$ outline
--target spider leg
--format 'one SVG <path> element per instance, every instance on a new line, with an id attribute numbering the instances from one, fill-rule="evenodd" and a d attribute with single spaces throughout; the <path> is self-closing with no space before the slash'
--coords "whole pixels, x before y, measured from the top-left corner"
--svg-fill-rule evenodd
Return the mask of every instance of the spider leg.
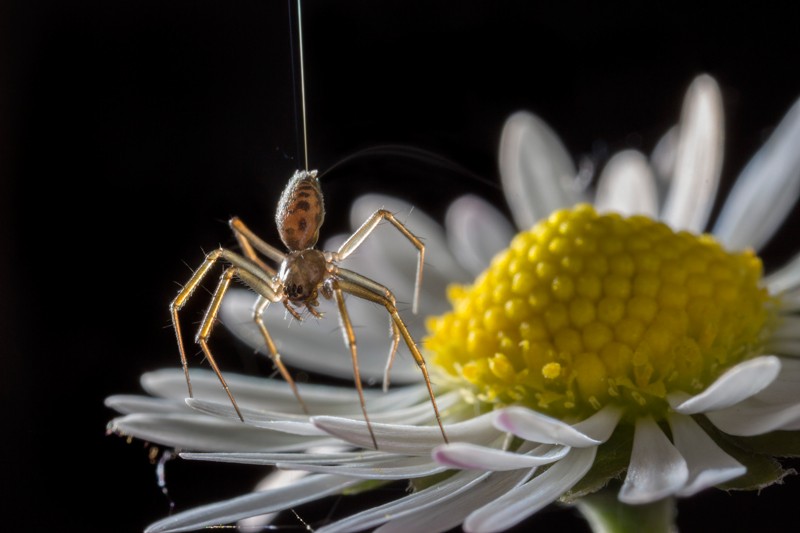
<path id="1" fill-rule="evenodd" d="M 226 392 L 239 417 L 244 419 L 210 350 L 207 341 L 219 310 L 222 299 L 230 284 L 231 279 L 236 276 L 258 293 L 272 301 L 280 301 L 283 296 L 279 286 L 275 285 L 271 278 L 256 263 L 229 250 L 222 248 L 218 248 L 208 254 L 203 262 L 170 305 L 170 310 L 190 398 L 193 394 L 189 373 L 187 359 L 180 326 L 179 313 L 199 285 L 217 262 L 223 259 L 233 266 L 225 270 L 222 274 L 195 339 L 203 351 Z"/>
<path id="2" fill-rule="evenodd" d="M 445 433 L 424 358 L 415 343 L 405 323 L 400 316 L 397 310 L 394 297 L 389 289 L 363 276 L 343 268 L 338 268 L 335 273 L 337 280 L 337 286 L 340 290 L 361 298 L 383 305 L 389 313 L 396 328 L 403 338 L 423 375 L 436 418 L 445 442 L 449 442 Z"/>
<path id="3" fill-rule="evenodd" d="M 255 322 L 259 328 L 267 346 L 270 358 L 277 368 L 284 379 L 290 386 L 294 394 L 301 406 L 305 414 L 309 414 L 309 409 L 301 397 L 297 388 L 296 384 L 288 370 L 283 363 L 280 355 L 269 333 L 263 320 L 263 313 L 271 301 L 263 296 L 259 295 L 253 310 L 254 315 L 253 317 Z"/>
<path id="4" fill-rule="evenodd" d="M 387 220 L 405 236 L 418 250 L 418 260 L 414 293 L 412 308 L 412 313 L 417 314 L 419 300 L 422 281 L 425 247 L 421 240 L 408 230 L 404 224 L 397 220 L 391 212 L 384 209 L 380 209 L 375 212 L 343 243 L 335 254 L 331 254 L 334 261 L 340 261 L 346 258 L 359 247 L 378 225 L 383 220 Z"/>
<path id="5" fill-rule="evenodd" d="M 355 334 L 344 300 L 343 293 L 335 279 L 332 285 L 334 297 L 338 307 L 345 343 L 350 348 L 354 371 L 354 378 L 359 397 L 364 418 L 375 448 L 377 451 L 378 447 L 367 412 L 359 370 Z"/>
<path id="6" fill-rule="evenodd" d="M 258 264 L 264 271 L 269 273 L 273 277 L 277 274 L 276 270 L 263 262 L 256 254 L 256 250 L 260 252 L 269 258 L 279 263 L 285 259 L 285 255 L 281 251 L 265 242 L 251 230 L 237 217 L 232 217 L 229 222 L 229 226 L 233 232 L 245 256 Z"/>

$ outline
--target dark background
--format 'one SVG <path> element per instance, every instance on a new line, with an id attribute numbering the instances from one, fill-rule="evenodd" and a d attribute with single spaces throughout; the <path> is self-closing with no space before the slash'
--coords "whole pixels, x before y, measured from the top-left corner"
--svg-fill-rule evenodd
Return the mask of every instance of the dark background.
<path id="1" fill-rule="evenodd" d="M 276 244 L 273 211 L 284 182 L 299 165 L 287 4 L 284 0 L 20 1 L 0 4 L 0 141 L 0 313 L 2 417 L 0 527 L 8 531 L 137 531 L 169 512 L 168 501 L 160 492 L 144 445 L 104 434 L 112 412 L 102 405 L 108 394 L 137 392 L 140 372 L 179 364 L 166 306 L 207 249 L 232 242 L 225 221 L 236 214 Z M 684 91 L 694 76 L 707 71 L 718 79 L 724 95 L 727 131 L 723 192 L 800 93 L 796 21 L 782 6 L 771 4 L 695 6 L 689 3 L 618 3 L 562 2 L 558 7 L 521 1 L 306 1 L 304 10 L 310 165 L 323 170 L 357 150 L 395 142 L 434 151 L 497 183 L 496 152 L 503 119 L 521 107 L 538 113 L 555 128 L 572 153 L 601 165 L 612 152 L 633 146 L 649 153 L 659 136 L 677 120 Z M 499 191 L 460 173 L 386 153 L 381 157 L 361 157 L 337 168 L 323 183 L 329 212 L 322 238 L 344 229 L 349 201 L 363 191 L 397 194 L 439 217 L 445 204 L 467 190 L 485 196 L 506 211 Z M 712 492 L 680 503 L 678 523 L 683 531 L 793 530 L 800 480 L 789 477 L 785 486 L 768 488 L 761 495 Z M 170 492 L 178 510 L 247 491 L 263 474 L 255 468 L 172 463 L 167 468 Z M 534 516 L 527 527 L 585 530 L 573 513 L 554 509 Z M 799 244 L 791 226 L 764 251 L 767 266 L 778 264 Z M 326 514 L 309 509 L 300 514 L 315 527 Z M 299 532 L 303 526 L 290 515 L 279 529 Z"/>

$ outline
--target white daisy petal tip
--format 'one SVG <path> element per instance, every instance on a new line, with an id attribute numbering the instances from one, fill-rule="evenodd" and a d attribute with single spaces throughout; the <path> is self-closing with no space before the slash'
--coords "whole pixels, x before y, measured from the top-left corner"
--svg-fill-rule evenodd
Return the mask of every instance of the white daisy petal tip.
<path id="1" fill-rule="evenodd" d="M 733 367 L 727 371 L 702 392 L 687 399 L 684 394 L 675 394 L 667 396 L 673 411 L 688 415 L 719 410 L 732 406 L 760 392 L 772 383 L 779 375 L 781 368 L 781 363 L 778 357 L 771 355 L 766 355 L 745 361 Z"/>
<path id="2" fill-rule="evenodd" d="M 592 438 L 570 425 L 559 420 L 529 409 L 521 407 L 510 407 L 496 411 L 493 421 L 494 426 L 498 429 L 509 432 L 523 439 L 548 444 L 560 444 L 577 448 L 591 447 L 600 445 L 603 441 Z"/>

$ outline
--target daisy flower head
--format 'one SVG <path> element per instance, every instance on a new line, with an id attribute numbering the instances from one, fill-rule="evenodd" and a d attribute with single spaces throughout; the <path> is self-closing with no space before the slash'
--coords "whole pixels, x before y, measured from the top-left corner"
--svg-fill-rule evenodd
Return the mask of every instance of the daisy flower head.
<path id="1" fill-rule="evenodd" d="M 364 391 L 379 449 L 375 450 L 352 387 L 299 385 L 312 417 L 304 416 L 285 382 L 228 375 L 228 382 L 245 416 L 242 424 L 211 373 L 193 373 L 196 399 L 187 400 L 181 369 L 146 374 L 141 381 L 152 397 L 114 396 L 106 403 L 124 414 L 109 424 L 113 431 L 183 450 L 183 458 L 278 466 L 257 492 L 177 514 L 152 525 L 147 531 L 182 531 L 245 519 L 262 525 L 275 513 L 335 494 L 353 493 L 390 480 L 411 479 L 413 493 L 320 527 L 317 531 L 408 530 L 444 531 L 460 525 L 467 531 L 504 531 L 555 501 L 575 503 L 597 530 L 632 516 L 638 525 L 669 526 L 674 497 L 690 496 L 707 488 L 758 489 L 780 481 L 787 473 L 775 459 L 800 453 L 800 335 L 795 314 L 800 307 L 800 258 L 765 276 L 756 251 L 767 243 L 794 205 L 800 191 L 800 104 L 796 103 L 740 175 L 709 232 L 705 234 L 722 169 L 723 117 L 720 90 L 711 76 L 699 76 L 688 88 L 679 123 L 662 138 L 650 157 L 629 149 L 610 158 L 593 189 L 576 187 L 577 169 L 556 133 L 537 116 L 521 111 L 507 119 L 500 146 L 500 176 L 515 224 L 477 196 L 461 197 L 451 205 L 443 227 L 416 210 L 407 225 L 424 238 L 428 249 L 425 287 L 420 302 L 420 319 L 408 318 L 413 336 L 423 339 L 425 357 L 435 376 L 438 403 L 450 442 L 444 444 L 418 373 L 408 358 L 398 357 L 390 392 Z M 279 312 L 263 316 L 287 363 L 348 378 L 352 370 L 337 331 L 322 327 L 287 328 Z M 404 245 L 389 235 L 365 242 L 362 253 L 351 257 L 353 271 L 371 265 L 387 287 L 406 287 L 415 275 L 413 263 L 403 263 Z M 386 317 L 354 302 L 351 315 L 358 328 L 362 377 L 379 380 L 384 374 L 387 336 Z M 250 318 L 254 297 L 245 291 L 231 292 L 221 308 L 223 322 L 246 342 L 263 351 L 261 336 Z M 355 202 L 351 216 L 357 225 L 379 206 L 402 214 L 409 206 L 391 198 L 368 195 Z"/>

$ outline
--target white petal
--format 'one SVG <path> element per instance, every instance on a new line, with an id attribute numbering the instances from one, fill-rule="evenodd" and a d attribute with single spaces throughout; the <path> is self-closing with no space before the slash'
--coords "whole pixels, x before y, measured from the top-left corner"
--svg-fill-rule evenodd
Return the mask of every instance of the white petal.
<path id="1" fill-rule="evenodd" d="M 130 435 L 142 440 L 185 450 L 212 451 L 282 451 L 301 450 L 313 445 L 338 442 L 331 438 L 317 439 L 296 436 L 257 428 L 238 422 L 232 422 L 203 415 L 184 415 L 133 414 L 112 420 L 110 424 L 111 430 L 126 435 Z"/>
<path id="2" fill-rule="evenodd" d="M 543 446 L 536 452 L 521 453 L 501 450 L 496 448 L 481 446 L 460 442 L 456 442 L 448 444 L 439 445 L 432 452 L 433 459 L 443 465 L 458 469 L 486 470 L 499 471 L 518 469 L 531 468 L 554 462 L 562 458 L 569 452 L 570 448 L 565 446 Z"/>
<path id="3" fill-rule="evenodd" d="M 777 378 L 766 388 L 753 397 L 760 402 L 775 404 L 781 404 L 800 403 L 800 360 L 783 357 L 781 360 L 781 371 Z"/>
<path id="4" fill-rule="evenodd" d="M 713 231 L 721 242 L 733 250 L 751 246 L 757 249 L 765 244 L 784 220 L 800 194 L 800 145 L 800 100 L 793 105 L 767 142 L 754 156 L 739 176 L 721 212 Z"/>
<path id="5" fill-rule="evenodd" d="M 645 215 L 651 218 L 657 218 L 658 212 L 658 201 L 655 177 L 644 155 L 634 150 L 625 150 L 613 156 L 608 162 L 598 180 L 595 205 L 599 212 L 614 212 L 627 216 L 637 214 Z"/>
<path id="6" fill-rule="evenodd" d="M 343 476 L 313 475 L 297 481 L 289 486 L 249 494 L 229 500 L 195 508 L 169 517 L 152 524 L 146 529 L 146 533 L 163 533 L 193 530 L 233 522 L 242 518 L 287 509 L 334 494 L 340 493 L 345 489 L 360 482 Z"/>
<path id="7" fill-rule="evenodd" d="M 681 115 L 679 135 L 673 179 L 663 208 L 662 219 L 676 230 L 687 230 L 699 234 L 705 228 L 714 200 L 719 180 L 723 150 L 723 112 L 720 91 L 714 79 L 705 74 L 694 79 L 687 92 Z"/>
<path id="8" fill-rule="evenodd" d="M 574 429 L 596 441 L 600 442 L 604 442 L 610 438 L 624 411 L 619 407 L 609 404 L 590 417 L 580 422 L 572 425 Z"/>
<path id="9" fill-rule="evenodd" d="M 267 407 L 274 411 L 278 411 L 289 414 L 302 414 L 302 410 L 288 384 L 280 379 L 267 379 L 233 373 L 225 373 L 226 380 L 240 407 L 262 410 Z M 360 407 L 354 387 L 310 384 L 298 384 L 299 392 L 313 414 L 347 414 L 360 412 Z M 376 411 L 403 408 L 414 405 L 428 397 L 426 388 L 422 386 L 395 387 L 387 394 L 377 390 L 364 389 L 365 399 L 370 409 Z M 182 401 L 188 395 L 184 374 L 178 367 L 174 369 L 164 369 L 144 374 L 141 379 L 142 387 L 152 394 Z M 229 399 L 214 372 L 199 369 L 191 371 L 193 388 L 196 398 L 219 403 L 229 403 Z"/>
<path id="10" fill-rule="evenodd" d="M 502 431 L 506 431 L 527 440 L 549 444 L 561 444 L 580 448 L 600 445 L 601 441 L 594 439 L 571 426 L 559 420 L 529 409 L 521 407 L 509 407 L 494 412 L 494 426 Z"/>
<path id="11" fill-rule="evenodd" d="M 713 424 L 726 433 L 739 436 L 754 436 L 777 430 L 786 430 L 795 429 L 800 419 L 800 404 L 769 404 L 752 399 L 748 399 L 728 409 L 707 413 L 705 414 Z"/>
<path id="12" fill-rule="evenodd" d="M 445 226 L 453 253 L 462 265 L 475 277 L 482 272 L 489 264 L 494 255 L 506 248 L 515 232 L 510 224 L 502 214 L 490 204 L 479 197 L 472 195 L 466 195 L 455 200 L 448 208 L 445 220 Z"/>
<path id="13" fill-rule="evenodd" d="M 786 313 L 790 312 L 795 313 L 800 311 L 800 287 L 797 287 L 785 292 L 780 293 L 780 311 Z"/>
<path id="14" fill-rule="evenodd" d="M 334 465 L 308 464 L 298 463 L 277 463 L 277 468 L 285 468 L 298 469 L 313 472 L 337 474 L 371 480 L 394 480 L 424 477 L 444 472 L 447 468 L 435 463 L 428 457 L 410 457 L 390 458 L 385 461 L 377 463 Z"/>
<path id="15" fill-rule="evenodd" d="M 540 118 L 528 112 L 517 112 L 509 117 L 504 125 L 499 152 L 499 163 L 501 180 L 508 204 L 518 228 L 527 229 L 541 219 L 547 217 L 554 210 L 572 205 L 578 201 L 578 195 L 572 191 L 571 185 L 576 175 L 574 163 L 555 132 Z"/>
<path id="16" fill-rule="evenodd" d="M 649 503 L 674 494 L 686 484 L 689 474 L 687 463 L 653 419 L 649 416 L 637 420 L 631 457 L 627 474 L 619 493 L 619 501 L 632 505 Z"/>
<path id="17" fill-rule="evenodd" d="M 440 501 L 434 506 L 427 506 L 423 509 L 389 521 L 383 526 L 377 529 L 374 533 L 405 533 L 411 531 L 422 531 L 433 533 L 449 531 L 462 523 L 467 516 L 477 507 L 504 494 L 526 480 L 528 476 L 527 471 L 517 471 L 506 473 L 493 473 L 475 484 L 459 498 L 450 498 L 445 501 Z"/>
<path id="18" fill-rule="evenodd" d="M 415 426 L 373 423 L 372 428 L 381 451 L 417 455 L 428 455 L 435 446 L 443 443 L 443 438 L 438 426 Z M 499 432 L 492 428 L 491 421 L 492 412 L 458 423 L 446 425 L 445 430 L 450 441 L 465 441 L 477 444 L 489 444 L 499 436 Z M 364 422 L 355 420 L 333 417 L 321 416 L 312 418 L 312 422 L 330 434 L 364 448 L 372 448 L 372 440 Z"/>
<path id="19" fill-rule="evenodd" d="M 728 370 L 706 389 L 701 393 L 686 400 L 677 395 L 668 396 L 669 403 L 675 411 L 686 415 L 708 412 L 726 408 L 739 402 L 757 393 L 762 390 L 775 380 L 781 369 L 780 359 L 774 356 L 762 356 L 741 363 Z"/>
<path id="20" fill-rule="evenodd" d="M 800 288 L 800 254 L 796 254 L 790 261 L 774 272 L 764 278 L 763 282 L 771 294 L 776 294 L 795 289 Z"/>
<path id="21" fill-rule="evenodd" d="M 705 489 L 735 478 L 745 474 L 747 469 L 737 461 L 722 450 L 691 417 L 677 414 L 669 413 L 668 419 L 672 432 L 674 444 L 677 449 L 686 462 L 689 469 L 689 477 L 687 483 L 677 494 L 681 496 L 691 496 Z"/>
<path id="22" fill-rule="evenodd" d="M 555 500 L 582 478 L 593 464 L 597 448 L 573 449 L 567 457 L 556 463 L 545 472 L 529 481 L 507 492 L 490 503 L 471 513 L 464 522 L 463 527 L 466 532 L 486 533 L 504 530 L 510 528 Z"/>
<path id="23" fill-rule="evenodd" d="M 256 486 L 255 491 L 262 491 L 290 486 L 309 474 L 303 471 L 295 471 L 275 470 L 269 474 Z M 237 527 L 239 531 L 254 531 L 263 530 L 277 517 L 278 512 L 253 516 L 242 519 L 237 522 Z"/>
<path id="24" fill-rule="evenodd" d="M 660 138 L 652 152 L 650 157 L 651 167 L 657 179 L 658 193 L 659 199 L 663 199 L 662 198 L 674 173 L 675 160 L 679 138 L 678 126 L 673 126 Z"/>
<path id="25" fill-rule="evenodd" d="M 114 395 L 105 399 L 104 404 L 122 414 L 139 413 L 185 413 L 189 412 L 183 401 L 168 400 L 159 398 L 153 398 L 148 396 L 130 395 Z"/>
<path id="26" fill-rule="evenodd" d="M 321 437 L 327 434 L 311 424 L 307 416 L 301 415 L 289 415 L 257 411 L 239 407 L 246 424 L 258 428 L 262 428 L 296 435 Z M 186 404 L 199 412 L 222 418 L 235 423 L 240 420 L 238 414 L 230 403 L 224 404 L 191 398 L 186 398 Z"/>
<path id="27" fill-rule="evenodd" d="M 489 473 L 482 473 L 461 471 L 442 481 L 422 490 L 408 495 L 380 506 L 374 507 L 357 514 L 327 525 L 317 530 L 317 533 L 343 533 L 362 530 L 379 525 L 391 519 L 420 512 L 424 513 L 432 507 L 437 507 L 449 500 L 460 498 L 482 480 L 488 477 Z"/>
<path id="28" fill-rule="evenodd" d="M 290 464 L 296 463 L 305 464 L 330 464 L 345 465 L 355 463 L 365 464 L 370 463 L 375 463 L 404 456 L 377 451 L 368 451 L 360 450 L 355 452 L 320 452 L 316 451 L 296 453 L 285 452 L 275 453 L 253 452 L 245 453 L 202 453 L 186 452 L 179 454 L 182 459 L 216 462 L 273 466 L 279 463 Z"/>

